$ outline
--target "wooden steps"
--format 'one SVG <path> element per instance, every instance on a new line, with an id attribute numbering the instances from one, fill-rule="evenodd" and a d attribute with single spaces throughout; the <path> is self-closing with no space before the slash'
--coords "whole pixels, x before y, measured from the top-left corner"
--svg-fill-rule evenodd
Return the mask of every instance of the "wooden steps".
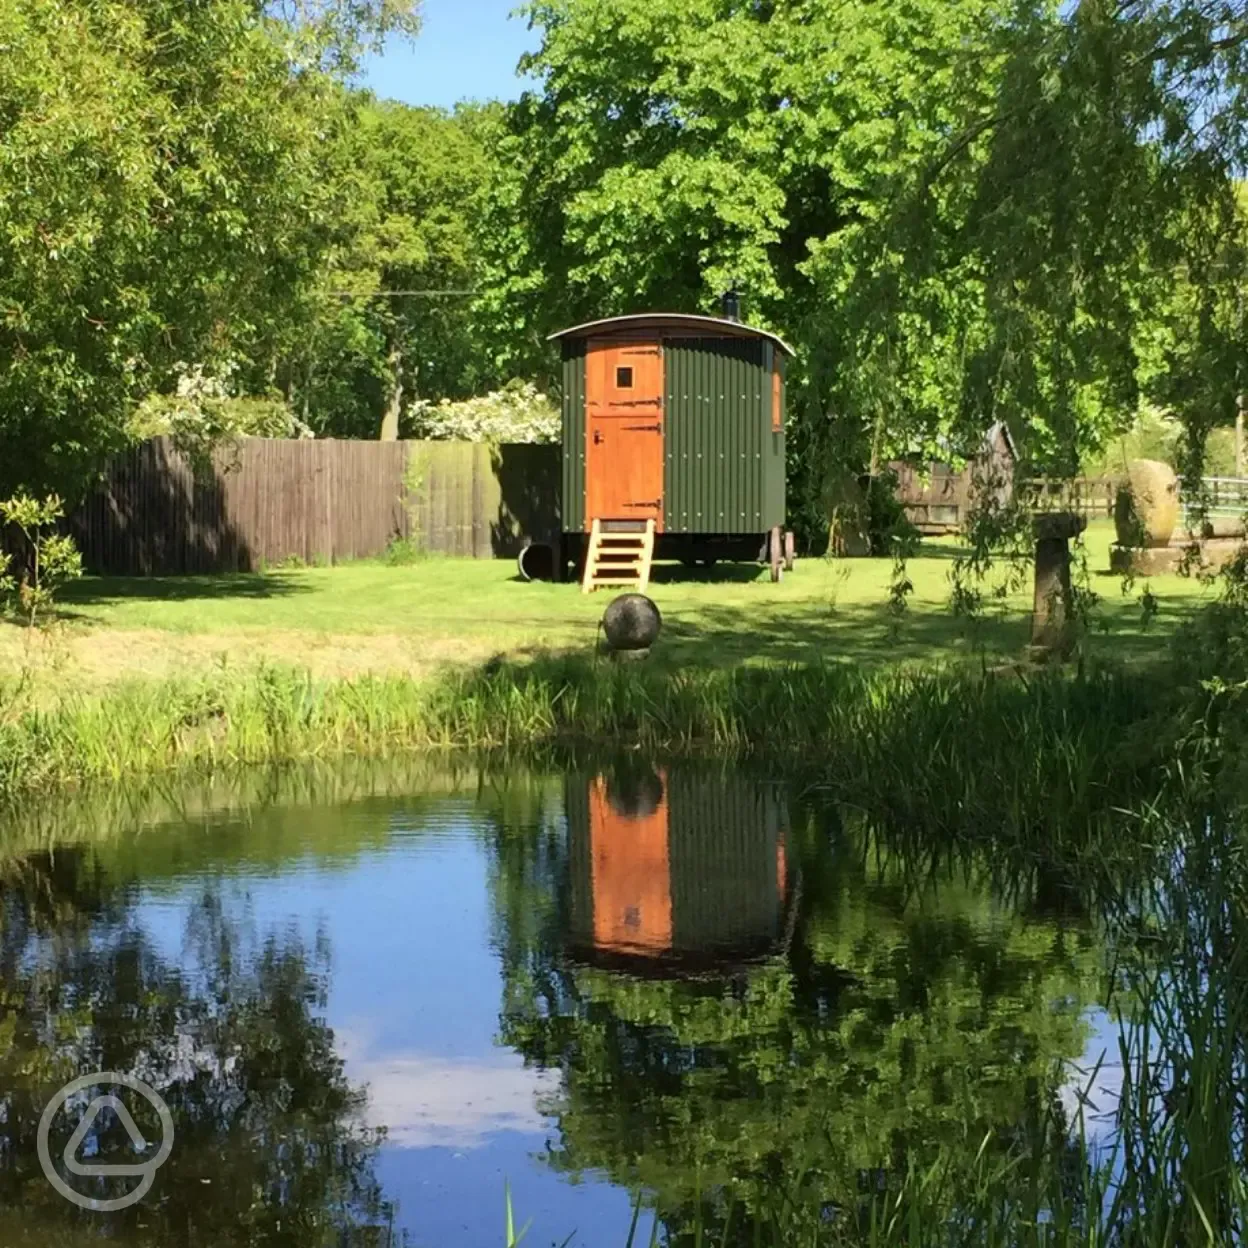
<path id="1" fill-rule="evenodd" d="M 655 536 L 655 521 L 609 522 L 610 527 L 604 527 L 604 522 L 596 518 L 592 522 L 581 592 L 589 593 L 598 588 L 622 586 L 643 594 L 648 586 L 653 557 Z"/>

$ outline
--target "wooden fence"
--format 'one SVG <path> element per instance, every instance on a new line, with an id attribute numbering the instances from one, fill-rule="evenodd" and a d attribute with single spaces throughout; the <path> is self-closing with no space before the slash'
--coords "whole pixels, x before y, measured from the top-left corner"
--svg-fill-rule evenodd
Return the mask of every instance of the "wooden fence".
<path id="1" fill-rule="evenodd" d="M 1041 512 L 1062 511 L 1073 511 L 1090 519 L 1112 517 L 1118 484 L 1115 479 L 1107 477 L 1065 479 L 1061 478 L 1039 477 L 1020 481 L 1015 485 L 1027 506 L 1032 510 Z"/>
<path id="2" fill-rule="evenodd" d="M 922 534 L 931 535 L 956 533 L 962 530 L 972 504 L 975 487 L 970 468 L 957 472 L 937 463 L 925 476 L 908 465 L 890 465 L 898 475 L 898 497 L 909 519 Z M 1113 515 L 1116 482 L 1108 478 L 1031 478 L 1014 481 L 1014 493 L 1027 509 L 1042 512 L 1071 509 L 1092 519 Z"/>
<path id="3" fill-rule="evenodd" d="M 210 469 L 197 474 L 167 438 L 150 440 L 117 459 L 96 492 L 85 501 L 71 522 L 89 571 L 115 575 L 165 575 L 253 570 L 293 558 L 308 563 L 331 563 L 380 555 L 394 539 L 407 539 L 428 552 L 483 557 L 516 555 L 525 536 L 548 541 L 559 531 L 559 447 L 548 445 L 509 445 L 498 447 L 464 443 L 246 439 L 216 452 Z"/>

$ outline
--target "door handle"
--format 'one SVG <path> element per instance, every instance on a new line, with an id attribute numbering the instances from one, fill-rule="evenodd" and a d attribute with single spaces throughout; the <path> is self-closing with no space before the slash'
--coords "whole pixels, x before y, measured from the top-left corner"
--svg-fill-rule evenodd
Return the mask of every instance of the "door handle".
<path id="1" fill-rule="evenodd" d="M 600 430 L 594 430 L 593 435 L 593 441 L 595 445 L 601 444 L 603 440 Z"/>

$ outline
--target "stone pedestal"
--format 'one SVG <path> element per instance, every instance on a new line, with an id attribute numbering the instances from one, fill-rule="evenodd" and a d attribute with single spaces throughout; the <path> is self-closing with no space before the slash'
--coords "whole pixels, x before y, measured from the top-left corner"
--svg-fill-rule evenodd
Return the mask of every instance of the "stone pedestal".
<path id="1" fill-rule="evenodd" d="M 1035 574 L 1031 643 L 1033 658 L 1042 659 L 1055 655 L 1063 656 L 1070 652 L 1074 639 L 1070 611 L 1072 596 L 1069 541 L 1083 531 L 1087 522 L 1085 517 L 1073 512 L 1055 512 L 1034 516 L 1033 529 L 1036 541 Z"/>
<path id="2" fill-rule="evenodd" d="M 612 661 L 627 663 L 648 659 L 650 655 L 650 648 L 643 649 L 621 650 L 608 650 L 608 656 Z"/>
<path id="3" fill-rule="evenodd" d="M 1110 551 L 1110 571 L 1119 575 L 1150 576 L 1200 570 L 1219 571 L 1236 556 L 1244 544 L 1245 538 L 1215 538 L 1176 540 L 1166 547 L 1152 548 L 1112 545 Z"/>

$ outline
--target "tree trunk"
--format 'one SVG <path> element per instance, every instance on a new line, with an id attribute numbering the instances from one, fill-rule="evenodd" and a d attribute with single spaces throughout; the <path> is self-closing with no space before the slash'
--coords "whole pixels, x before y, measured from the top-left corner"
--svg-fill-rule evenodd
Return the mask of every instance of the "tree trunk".
<path id="1" fill-rule="evenodd" d="M 396 343 L 390 350 L 387 361 L 393 381 L 389 400 L 382 420 L 379 438 L 383 441 L 397 441 L 399 436 L 399 422 L 403 393 L 403 364 L 401 348 Z"/>

